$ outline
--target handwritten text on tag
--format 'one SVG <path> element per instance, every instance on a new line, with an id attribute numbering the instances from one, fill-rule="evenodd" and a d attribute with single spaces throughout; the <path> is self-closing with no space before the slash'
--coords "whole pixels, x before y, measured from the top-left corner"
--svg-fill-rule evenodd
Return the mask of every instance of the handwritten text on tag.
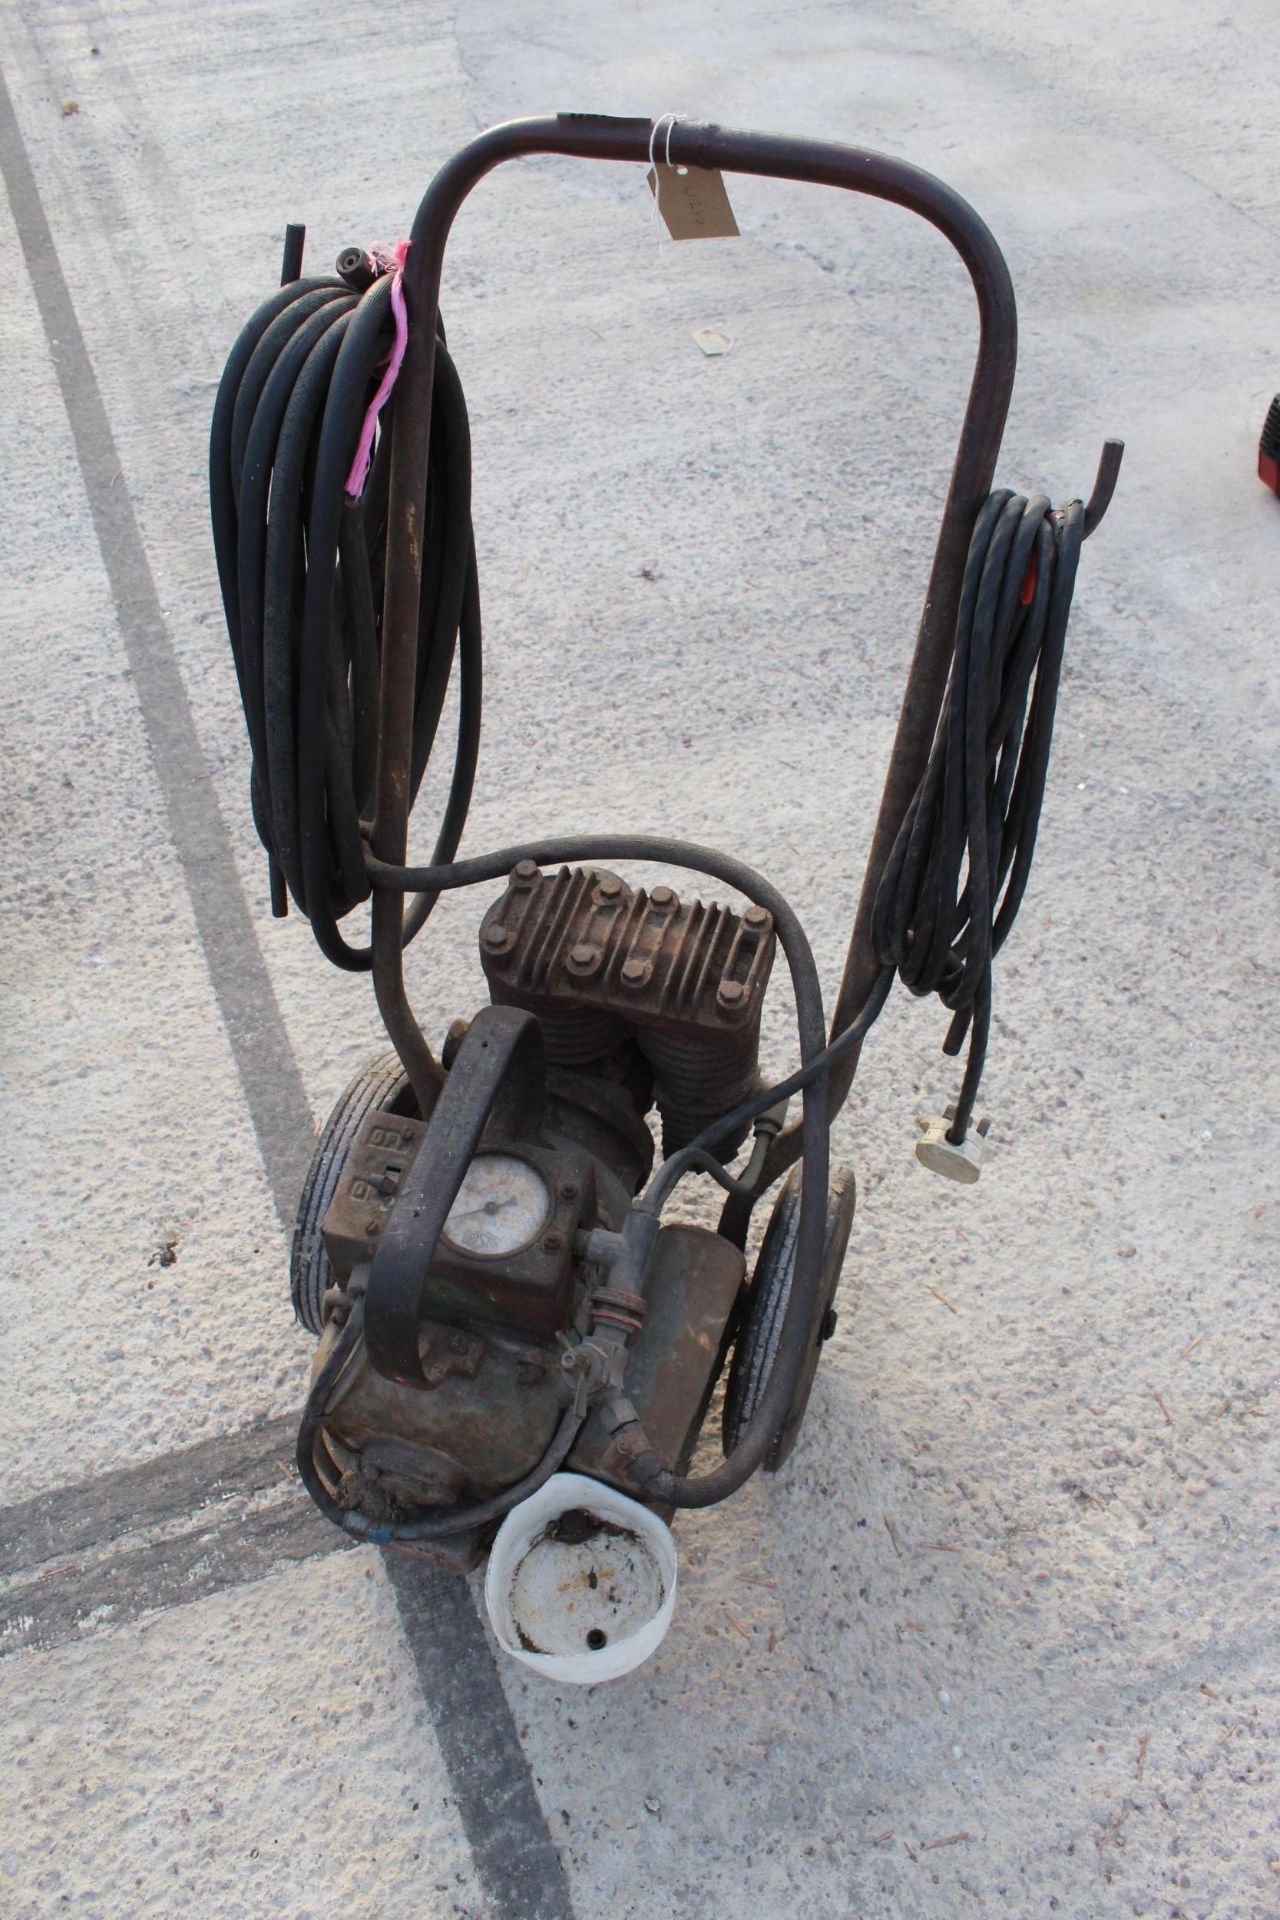
<path id="1" fill-rule="evenodd" d="M 693 167 L 681 167 L 658 163 L 649 170 L 648 183 L 656 198 L 659 212 L 673 240 L 739 236 L 739 230 L 720 171 Z"/>

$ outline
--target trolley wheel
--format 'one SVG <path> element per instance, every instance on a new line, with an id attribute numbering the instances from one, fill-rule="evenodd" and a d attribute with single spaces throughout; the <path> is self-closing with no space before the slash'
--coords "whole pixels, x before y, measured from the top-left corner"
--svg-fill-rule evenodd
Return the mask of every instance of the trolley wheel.
<path id="1" fill-rule="evenodd" d="M 370 1062 L 354 1077 L 337 1102 L 321 1134 L 302 1189 L 291 1246 L 290 1280 L 293 1309 L 299 1322 L 317 1336 L 323 1331 L 323 1299 L 334 1278 L 320 1230 L 349 1152 L 365 1116 L 381 1109 L 402 1115 L 416 1115 L 416 1103 L 398 1055 L 390 1050 Z"/>
<path id="2" fill-rule="evenodd" d="M 777 1350 L 793 1281 L 800 1208 L 800 1172 L 795 1170 L 779 1192 L 757 1259 L 742 1326 L 731 1362 L 723 1412 L 723 1445 L 727 1456 L 739 1440 L 762 1397 Z M 777 1472 L 792 1451 L 809 1401 L 821 1348 L 835 1327 L 834 1299 L 853 1221 L 856 1194 L 853 1170 L 838 1169 L 833 1180 L 826 1215 L 817 1327 L 789 1409 L 764 1463 L 766 1472 Z"/>

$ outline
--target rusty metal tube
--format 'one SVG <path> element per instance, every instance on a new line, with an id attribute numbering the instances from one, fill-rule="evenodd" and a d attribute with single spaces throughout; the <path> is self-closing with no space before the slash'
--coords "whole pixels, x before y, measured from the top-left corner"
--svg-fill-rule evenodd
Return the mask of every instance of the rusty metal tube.
<path id="1" fill-rule="evenodd" d="M 945 688 L 960 584 L 972 529 L 992 480 L 1012 388 L 1016 354 L 1016 309 L 1007 266 L 989 230 L 970 205 L 940 181 L 903 160 L 831 143 L 735 131 L 676 120 L 664 149 L 674 163 L 833 186 L 899 204 L 933 224 L 953 245 L 969 271 L 978 302 L 978 353 L 921 622 L 832 1030 L 845 1026 L 874 982 L 875 966 L 869 943 L 870 906 L 889 850 L 924 767 Z M 476 138 L 440 171 L 418 208 L 404 277 L 411 330 L 398 386 L 391 470 L 376 805 L 371 851 L 387 865 L 403 865 L 407 846 L 411 717 L 437 315 L 444 254 L 453 220 L 468 194 L 486 173 L 505 161 L 542 153 L 643 164 L 649 155 L 654 123 L 568 114 L 503 123 Z M 376 904 L 373 933 L 375 986 L 382 1016 L 420 1096 L 432 1099 L 439 1072 L 403 991 L 403 902 L 384 892 Z M 774 1144 L 768 1178 L 775 1178 L 799 1154 L 799 1130 L 793 1127 Z M 833 1112 L 847 1095 L 853 1066 L 844 1064 L 832 1078 Z"/>

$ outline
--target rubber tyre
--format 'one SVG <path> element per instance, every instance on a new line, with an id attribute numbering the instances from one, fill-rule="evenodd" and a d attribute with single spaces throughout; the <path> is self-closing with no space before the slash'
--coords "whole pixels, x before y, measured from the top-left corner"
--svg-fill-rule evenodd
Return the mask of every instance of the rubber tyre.
<path id="1" fill-rule="evenodd" d="M 723 1445 L 726 1456 L 732 1452 L 762 1398 L 775 1357 L 792 1287 L 800 1209 L 800 1171 L 794 1170 L 778 1195 L 757 1259 L 743 1324 L 732 1358 L 723 1410 Z M 852 1226 L 857 1191 L 852 1169 L 837 1169 L 832 1184 L 826 1216 L 817 1329 L 788 1412 L 763 1464 L 767 1472 L 778 1472 L 793 1448 L 809 1402 L 822 1345 L 832 1329 L 830 1317 Z"/>
<path id="2" fill-rule="evenodd" d="M 291 1244 L 290 1279 L 292 1304 L 298 1321 L 317 1337 L 323 1329 L 323 1299 L 334 1278 L 320 1231 L 348 1154 L 363 1121 L 371 1111 L 384 1110 L 407 1116 L 416 1114 L 416 1104 L 397 1053 L 389 1050 L 368 1064 L 351 1081 L 336 1104 L 322 1132 L 302 1190 Z"/>

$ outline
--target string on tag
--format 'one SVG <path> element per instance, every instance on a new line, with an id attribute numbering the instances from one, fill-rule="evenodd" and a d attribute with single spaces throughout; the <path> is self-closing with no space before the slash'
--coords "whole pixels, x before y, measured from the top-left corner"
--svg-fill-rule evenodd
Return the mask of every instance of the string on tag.
<path id="1" fill-rule="evenodd" d="M 648 150 L 650 163 L 647 180 L 654 196 L 654 217 L 660 217 L 671 239 L 678 241 L 701 238 L 738 237 L 739 230 L 719 168 L 672 162 L 671 143 L 677 115 L 665 114 L 652 124 Z M 660 136 L 665 122 L 665 163 L 658 160 Z"/>
<path id="2" fill-rule="evenodd" d="M 657 171 L 658 163 L 656 150 L 660 129 L 666 121 L 665 146 L 665 165 L 671 167 L 671 138 L 678 116 L 674 113 L 664 113 L 653 122 L 649 141 L 648 158 L 653 190 L 653 202 L 651 210 L 651 223 L 657 224 L 657 235 L 660 246 L 662 238 L 662 227 L 658 220 L 659 210 L 659 195 L 657 189 Z"/>
<path id="3" fill-rule="evenodd" d="M 395 330 L 393 343 L 379 384 L 368 406 L 345 487 L 348 498 L 358 499 L 364 490 L 371 463 L 374 438 L 378 417 L 392 391 L 404 357 L 408 334 L 407 312 L 403 290 L 404 267 L 410 243 L 408 239 L 401 238 L 390 248 L 378 246 L 371 250 L 371 256 L 381 271 L 391 275 L 390 300 Z"/>

